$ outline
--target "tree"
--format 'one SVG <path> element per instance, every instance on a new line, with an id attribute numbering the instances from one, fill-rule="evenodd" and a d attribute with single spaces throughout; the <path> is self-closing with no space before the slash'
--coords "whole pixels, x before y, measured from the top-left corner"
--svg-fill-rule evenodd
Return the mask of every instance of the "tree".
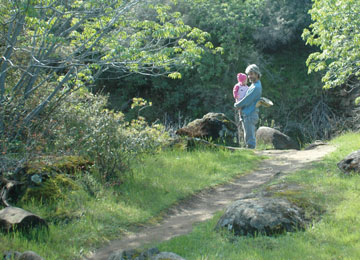
<path id="1" fill-rule="evenodd" d="M 308 71 L 325 71 L 325 75 L 321 78 L 324 83 L 324 88 L 330 88 L 342 85 L 352 79 L 360 79 L 360 21 L 359 17 L 360 11 L 360 2 L 357 0 L 315 0 L 312 8 L 310 12 L 313 22 L 310 26 L 310 29 L 305 29 L 302 35 L 307 44 L 319 46 L 320 51 L 312 53 L 307 59 Z"/>
<path id="2" fill-rule="evenodd" d="M 311 0 L 264 0 L 261 6 L 257 10 L 257 15 L 260 19 L 260 23 L 253 35 L 257 46 L 262 49 L 272 51 L 278 50 L 287 45 L 295 42 L 301 39 L 300 36 L 303 28 L 310 24 L 310 16 L 307 11 L 311 8 Z"/>
<path id="3" fill-rule="evenodd" d="M 46 107 L 56 106 L 60 102 L 71 92 L 92 84 L 104 71 L 114 69 L 121 72 L 121 76 L 137 73 L 148 75 L 166 75 L 173 78 L 180 77 L 179 69 L 190 65 L 200 57 L 205 47 L 212 47 L 211 43 L 206 42 L 207 33 L 184 24 L 178 12 L 171 12 L 169 5 L 159 4 L 154 1 L 126 0 L 89 0 L 85 1 L 49 0 L 19 0 L 9 1 L 1 0 L 0 25 L 2 32 L 0 36 L 0 48 L 1 54 L 0 65 L 0 137 L 11 134 L 13 138 L 32 123 Z M 11 131 L 17 129 L 16 134 Z"/>

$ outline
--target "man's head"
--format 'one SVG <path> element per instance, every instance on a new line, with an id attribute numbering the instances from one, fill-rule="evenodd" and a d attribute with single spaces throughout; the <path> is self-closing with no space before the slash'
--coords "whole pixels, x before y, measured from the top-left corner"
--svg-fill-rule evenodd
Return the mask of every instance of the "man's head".
<path id="1" fill-rule="evenodd" d="M 250 81 L 253 83 L 257 82 L 260 78 L 261 77 L 261 73 L 257 65 L 253 64 L 249 65 L 246 69 L 245 72 L 248 76 Z"/>

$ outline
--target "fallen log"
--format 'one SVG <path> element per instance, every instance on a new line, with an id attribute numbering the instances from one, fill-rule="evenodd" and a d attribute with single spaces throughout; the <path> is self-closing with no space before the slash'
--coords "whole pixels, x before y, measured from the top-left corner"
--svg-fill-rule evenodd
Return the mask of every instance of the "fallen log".
<path id="1" fill-rule="evenodd" d="M 38 227 L 43 227 L 47 228 L 47 224 L 45 220 L 38 216 L 32 213 L 20 208 L 16 207 L 12 207 L 10 206 L 0 210 L 0 230 L 7 232 L 15 230 L 27 231 L 33 228 Z"/>

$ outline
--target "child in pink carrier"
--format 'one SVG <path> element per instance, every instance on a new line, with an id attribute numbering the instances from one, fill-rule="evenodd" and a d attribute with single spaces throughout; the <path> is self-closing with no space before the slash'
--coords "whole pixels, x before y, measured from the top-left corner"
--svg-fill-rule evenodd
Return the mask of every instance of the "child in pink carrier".
<path id="1" fill-rule="evenodd" d="M 243 99 L 244 98 L 249 87 L 245 84 L 247 84 L 247 75 L 243 73 L 238 73 L 237 76 L 238 83 L 234 86 L 233 91 L 233 95 L 236 101 L 237 102 Z M 239 108 L 239 113 L 240 119 L 241 121 L 241 112 Z"/>

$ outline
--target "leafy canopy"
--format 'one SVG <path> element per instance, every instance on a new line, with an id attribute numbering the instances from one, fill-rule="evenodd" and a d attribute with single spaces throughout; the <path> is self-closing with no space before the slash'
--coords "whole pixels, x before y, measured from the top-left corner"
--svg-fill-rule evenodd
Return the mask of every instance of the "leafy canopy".
<path id="1" fill-rule="evenodd" d="M 201 56 L 205 48 L 211 48 L 212 44 L 207 41 L 209 34 L 197 28 L 186 25 L 183 21 L 179 12 L 174 12 L 169 5 L 156 0 L 145 1 L 135 0 L 89 0 L 85 1 L 79 0 L 68 1 L 58 0 L 16 0 L 14 1 L 1 1 L 0 22 L 0 28 L 3 32 L 0 36 L 0 108 L 4 111 L 3 106 L 13 103 L 19 116 L 14 116 L 18 122 L 13 123 L 19 126 L 29 124 L 44 108 L 50 104 L 56 105 L 65 96 L 77 89 L 92 84 L 104 71 L 109 70 L 118 71 L 119 77 L 135 73 L 154 76 L 165 75 L 174 78 L 180 77 L 179 68 L 190 66 Z M 6 132 L 4 115 L 0 115 L 0 134 Z M 167 1 L 174 4 L 176 1 Z"/>
<path id="2" fill-rule="evenodd" d="M 305 28 L 302 35 L 307 44 L 319 46 L 321 51 L 312 53 L 307 59 L 308 71 L 325 71 L 322 81 L 325 83 L 324 88 L 336 87 L 345 83 L 351 78 L 359 79 L 360 75 L 360 21 L 359 17 L 360 11 L 360 1 L 356 0 L 314 0 L 313 6 L 310 12 L 313 22 L 310 26 L 310 30 Z"/>

